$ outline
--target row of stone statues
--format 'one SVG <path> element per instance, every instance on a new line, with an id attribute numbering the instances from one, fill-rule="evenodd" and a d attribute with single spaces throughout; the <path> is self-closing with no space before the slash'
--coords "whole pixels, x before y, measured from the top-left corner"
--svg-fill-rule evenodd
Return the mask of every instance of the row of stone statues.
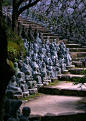
<path id="1" fill-rule="evenodd" d="M 14 100 L 14 91 L 10 90 L 8 92 L 7 90 L 6 97 L 4 103 L 4 111 L 3 120 L 6 121 L 29 121 L 29 119 L 28 119 L 31 112 L 31 109 L 28 107 L 23 107 L 22 110 L 22 114 L 20 114 L 20 107 L 22 103 L 22 101 L 20 100 Z"/>
<path id="2" fill-rule="evenodd" d="M 49 40 L 48 36 L 45 42 L 44 40 L 39 38 L 39 33 L 36 32 L 38 31 L 35 31 L 34 36 L 35 37 L 34 41 L 30 42 L 27 41 L 27 39 L 24 39 L 24 45 L 26 50 L 26 54 L 27 54 L 25 59 L 23 63 L 23 55 L 21 52 L 18 60 L 19 61 L 14 63 L 14 70 L 16 71 L 16 75 L 13 76 L 9 83 L 8 88 L 7 86 L 7 91 L 10 90 L 14 90 L 15 94 L 16 95 L 20 95 L 26 97 L 24 96 L 29 96 L 29 94 L 37 93 L 38 88 L 44 85 L 48 85 L 51 81 L 53 79 L 57 79 L 58 75 L 62 75 L 60 74 L 66 71 L 66 67 L 71 65 L 71 59 L 72 61 L 70 54 L 69 55 L 69 50 L 64 43 L 65 42 L 61 42 L 60 46 L 56 41 L 56 39 L 55 38 L 51 44 L 49 41 Z"/>

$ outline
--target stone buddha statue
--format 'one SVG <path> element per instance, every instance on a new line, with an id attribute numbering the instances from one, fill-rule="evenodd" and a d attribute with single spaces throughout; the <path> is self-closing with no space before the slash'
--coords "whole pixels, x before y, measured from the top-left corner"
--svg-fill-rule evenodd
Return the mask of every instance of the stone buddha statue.
<path id="1" fill-rule="evenodd" d="M 29 62 L 27 58 L 26 58 L 23 64 L 23 67 L 21 68 L 22 72 L 24 72 L 26 74 L 28 70 L 32 70 L 31 65 L 30 67 Z"/>
<path id="2" fill-rule="evenodd" d="M 66 66 L 70 66 L 71 65 L 71 61 L 72 59 L 69 53 L 69 48 L 66 48 L 65 54 L 65 58 Z"/>
<path id="3" fill-rule="evenodd" d="M 43 83 L 42 82 L 41 75 L 42 74 L 37 71 L 39 69 L 35 66 L 34 65 L 32 73 L 33 77 L 34 80 L 39 84 Z"/>
<path id="4" fill-rule="evenodd" d="M 18 63 L 16 61 L 14 64 L 14 68 L 13 68 L 15 71 L 17 76 L 18 72 L 20 72 L 20 69 L 18 67 Z"/>
<path id="5" fill-rule="evenodd" d="M 31 112 L 31 109 L 28 107 L 24 107 L 22 110 L 22 115 L 20 117 L 20 121 L 30 121 L 26 118 L 28 118 Z"/>
<path id="6" fill-rule="evenodd" d="M 17 86 L 15 74 L 11 79 L 8 85 L 7 90 L 13 90 L 15 92 L 19 92 L 20 95 L 22 92 L 21 88 L 20 88 L 18 84 Z"/>

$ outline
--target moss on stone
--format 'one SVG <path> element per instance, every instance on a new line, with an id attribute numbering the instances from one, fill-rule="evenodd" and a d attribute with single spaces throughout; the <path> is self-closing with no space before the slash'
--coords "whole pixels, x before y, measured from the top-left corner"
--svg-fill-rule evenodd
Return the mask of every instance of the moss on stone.
<path id="1" fill-rule="evenodd" d="M 20 54 L 21 51 L 25 57 L 26 52 L 25 49 L 24 44 L 20 37 L 13 32 L 8 26 L 4 24 L 5 32 L 6 30 L 7 40 L 8 44 L 6 45 L 8 45 L 7 49 L 8 53 L 8 59 L 12 61 L 16 60 L 14 59 L 17 58 L 18 58 Z"/>

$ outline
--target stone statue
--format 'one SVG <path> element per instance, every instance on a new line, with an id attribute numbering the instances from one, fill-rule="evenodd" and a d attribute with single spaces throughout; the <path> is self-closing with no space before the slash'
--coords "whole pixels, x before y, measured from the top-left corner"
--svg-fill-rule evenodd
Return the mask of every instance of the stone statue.
<path id="1" fill-rule="evenodd" d="M 23 65 L 23 60 L 21 55 L 18 60 L 18 66 L 21 72 L 21 69 Z"/>
<path id="2" fill-rule="evenodd" d="M 61 66 L 61 70 L 63 73 L 65 69 L 66 71 L 66 64 L 64 59 L 64 55 L 62 54 L 61 54 L 59 59 L 59 63 Z"/>
<path id="3" fill-rule="evenodd" d="M 32 70 L 31 65 L 30 67 L 29 62 L 27 58 L 26 58 L 23 64 L 23 67 L 21 68 L 22 72 L 24 72 L 26 74 L 28 70 Z"/>
<path id="4" fill-rule="evenodd" d="M 42 41 L 42 43 L 44 43 L 43 34 L 44 33 L 39 32 L 39 37 Z"/>
<path id="5" fill-rule="evenodd" d="M 36 67 L 37 69 L 38 71 L 39 69 L 39 65 L 38 67 L 37 61 L 35 56 L 33 56 L 31 66 L 32 68 Z"/>
<path id="6" fill-rule="evenodd" d="M 45 56 L 44 60 L 47 66 L 48 64 L 49 66 L 49 61 L 52 61 L 50 55 L 50 53 L 47 53 L 47 56 Z"/>
<path id="7" fill-rule="evenodd" d="M 36 81 L 33 81 L 33 78 L 31 73 L 30 72 L 30 71 L 26 73 L 25 78 L 28 88 L 29 89 L 35 88 L 36 86 Z"/>
<path id="8" fill-rule="evenodd" d="M 24 38 L 26 38 L 25 30 L 25 26 L 23 24 L 22 26 L 22 31 L 21 36 Z"/>
<path id="9" fill-rule="evenodd" d="M 31 109 L 29 107 L 25 107 L 22 109 L 22 113 L 23 113 L 20 117 L 20 121 L 30 121 L 26 118 L 28 118 L 31 112 Z"/>
<path id="10" fill-rule="evenodd" d="M 10 90 L 9 89 L 6 93 L 6 97 L 4 103 L 4 118 L 3 116 L 4 121 L 8 121 L 6 120 L 11 121 L 9 120 L 15 121 L 15 120 L 18 121 L 19 117 L 18 119 L 18 113 L 17 112 L 22 103 L 22 101 L 20 100 L 14 100 L 14 91 Z M 11 119 L 11 117 L 12 117 L 12 118 Z M 13 119 L 14 120 L 12 120 L 12 119 Z"/>
<path id="11" fill-rule="evenodd" d="M 13 68 L 15 71 L 17 76 L 18 72 L 20 72 L 20 69 L 18 67 L 18 63 L 16 61 L 14 64 L 14 68 Z"/>
<path id="12" fill-rule="evenodd" d="M 7 120 L 8 121 L 18 121 L 14 118 L 12 117 Z"/>
<path id="13" fill-rule="evenodd" d="M 45 42 L 45 48 L 48 50 L 50 50 L 50 46 L 49 37 L 47 35 L 47 38 Z"/>
<path id="14" fill-rule="evenodd" d="M 17 112 L 22 103 L 22 101 L 20 100 L 11 100 L 10 108 L 9 113 L 10 117 L 12 117 L 18 121 L 19 120 L 18 113 L 19 112 Z"/>
<path id="15" fill-rule="evenodd" d="M 56 41 L 58 40 L 55 39 L 54 38 L 52 43 L 54 44 L 54 47 L 56 47 L 57 43 Z"/>
<path id="16" fill-rule="evenodd" d="M 43 62 L 42 62 L 40 70 L 41 73 L 42 81 L 45 80 L 47 80 L 47 73 L 46 64 Z"/>
<path id="17" fill-rule="evenodd" d="M 33 42 L 35 38 L 34 38 L 32 30 L 32 28 L 33 27 L 29 26 L 28 33 L 29 40 L 27 41 L 32 41 Z"/>
<path id="18" fill-rule="evenodd" d="M 15 93 L 22 94 L 22 91 L 20 87 L 19 86 L 18 84 L 17 86 L 15 74 L 11 79 L 8 85 L 7 90 L 13 90 L 14 92 Z"/>
<path id="19" fill-rule="evenodd" d="M 42 53 L 45 55 L 46 55 L 46 53 L 45 44 L 42 44 L 42 48 L 40 48 Z"/>
<path id="20" fill-rule="evenodd" d="M 58 54 L 59 49 L 60 50 L 58 42 L 56 45 L 56 50 Z"/>
<path id="21" fill-rule="evenodd" d="M 34 34 L 34 38 L 37 39 L 37 29 L 35 29 Z"/>
<path id="22" fill-rule="evenodd" d="M 52 61 L 49 61 L 49 65 L 47 67 L 47 71 L 51 72 L 50 73 L 50 78 L 55 78 L 54 70 L 53 69 L 53 65 Z"/>
<path id="23" fill-rule="evenodd" d="M 23 72 L 19 73 L 18 73 L 16 81 L 17 81 L 17 83 L 21 89 L 22 91 L 23 96 L 29 96 L 28 86 L 27 85 L 25 79 L 24 81 L 25 77 Z M 23 78 L 23 76 L 24 76 L 24 77 Z"/>
<path id="24" fill-rule="evenodd" d="M 39 33 L 37 33 L 37 37 L 36 40 L 39 46 L 42 46 L 42 41 L 39 37 Z"/>
<path id="25" fill-rule="evenodd" d="M 66 66 L 70 66 L 71 65 L 71 61 L 72 59 L 69 53 L 69 48 L 67 48 L 65 52 L 65 56 Z"/>
<path id="26" fill-rule="evenodd" d="M 40 74 L 37 70 L 38 68 L 34 66 L 33 69 L 32 73 L 33 77 L 33 78 L 38 84 L 42 84 L 41 73 Z"/>
<path id="27" fill-rule="evenodd" d="M 24 39 L 24 46 L 26 51 L 28 51 L 28 47 L 29 47 L 27 40 L 28 39 Z"/>

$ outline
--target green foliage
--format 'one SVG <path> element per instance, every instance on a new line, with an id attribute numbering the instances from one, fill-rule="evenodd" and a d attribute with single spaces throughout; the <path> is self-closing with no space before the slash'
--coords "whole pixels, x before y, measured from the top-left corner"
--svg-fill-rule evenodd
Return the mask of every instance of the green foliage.
<path id="1" fill-rule="evenodd" d="M 13 61 L 18 62 L 18 58 L 14 58 L 16 59 Z"/>
<path id="2" fill-rule="evenodd" d="M 7 64 L 10 65 L 13 69 L 14 67 L 14 66 L 13 62 L 7 59 Z"/>
<path id="3" fill-rule="evenodd" d="M 86 82 L 86 70 L 83 69 L 82 73 L 84 76 L 80 78 L 81 77 L 75 78 L 73 78 L 74 83 L 73 84 L 75 85 L 80 84 L 79 88 L 82 88 L 82 86 L 86 86 L 85 84 Z"/>
<path id="4" fill-rule="evenodd" d="M 25 50 L 24 44 L 20 37 L 17 36 L 8 26 L 4 24 L 4 26 L 6 33 L 7 37 L 8 49 L 7 47 L 8 55 L 8 59 L 14 62 L 15 58 L 18 58 L 20 54 L 20 52 L 23 52 L 24 57 L 26 53 Z"/>
<path id="5" fill-rule="evenodd" d="M 10 5 L 10 2 L 7 0 L 3 2 L 3 6 L 7 6 Z"/>

